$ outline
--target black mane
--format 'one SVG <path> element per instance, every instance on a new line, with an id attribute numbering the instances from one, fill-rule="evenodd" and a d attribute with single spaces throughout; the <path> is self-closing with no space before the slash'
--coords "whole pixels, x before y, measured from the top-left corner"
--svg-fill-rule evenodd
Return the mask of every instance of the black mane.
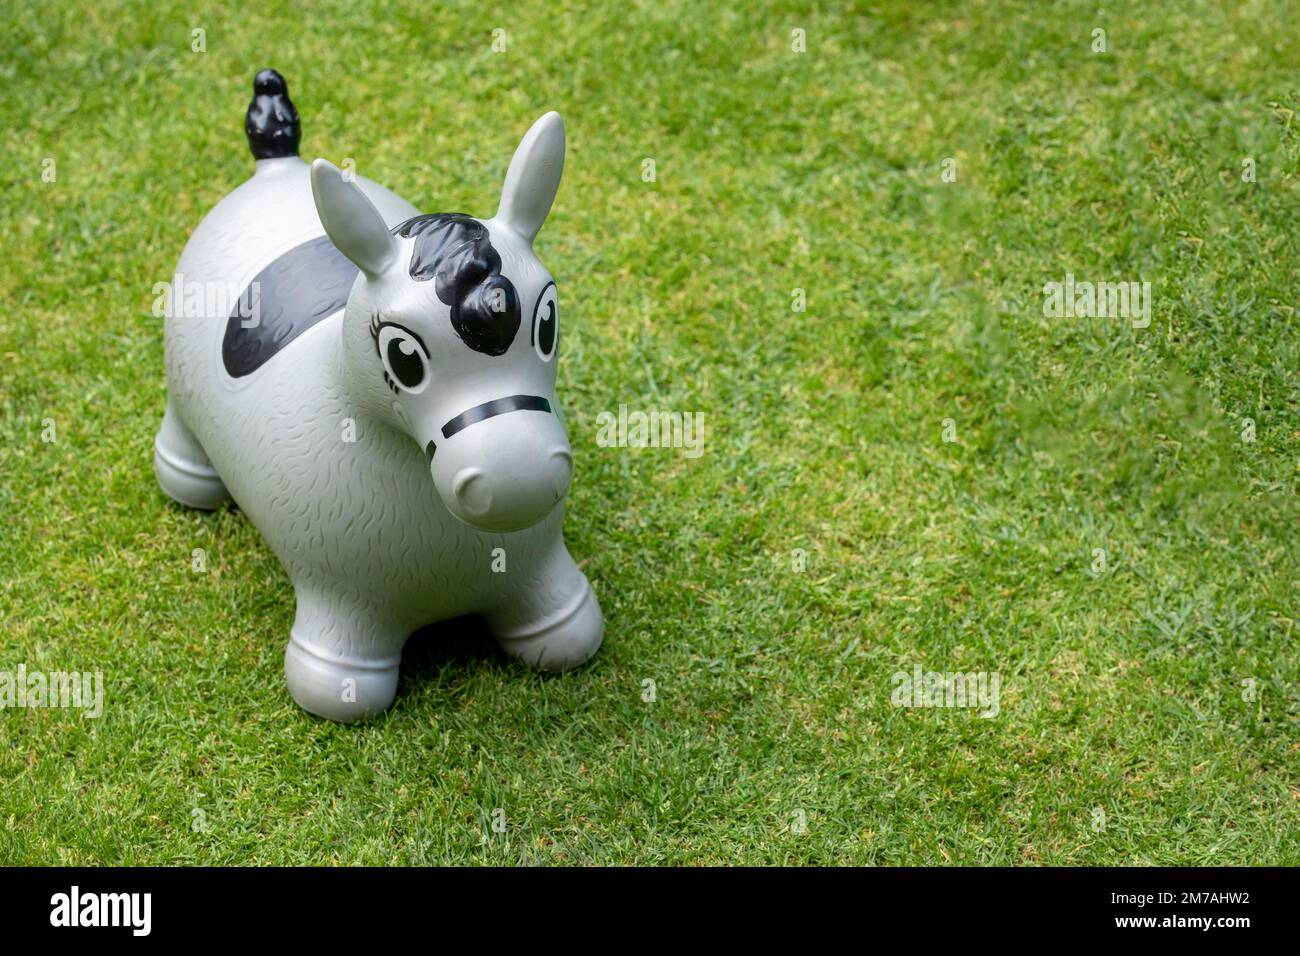
<path id="1" fill-rule="evenodd" d="M 393 230 L 399 237 L 416 239 L 409 265 L 409 275 L 417 281 L 434 280 L 438 299 L 450 307 L 450 318 L 456 332 L 471 349 L 492 356 L 504 355 L 514 339 L 521 321 L 520 303 L 514 285 L 501 274 L 501 258 L 491 243 L 488 231 L 483 224 L 464 214 L 450 213 L 417 216 L 402 223 Z"/>

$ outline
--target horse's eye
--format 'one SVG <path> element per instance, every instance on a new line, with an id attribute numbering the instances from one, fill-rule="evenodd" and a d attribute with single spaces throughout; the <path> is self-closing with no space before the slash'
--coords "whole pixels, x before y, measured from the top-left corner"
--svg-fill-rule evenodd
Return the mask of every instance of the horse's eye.
<path id="1" fill-rule="evenodd" d="M 416 334 L 397 324 L 385 323 L 379 326 L 376 341 L 378 350 L 391 384 L 412 393 L 419 393 L 427 385 L 429 378 L 429 358 L 423 343 Z"/>
<path id="2" fill-rule="evenodd" d="M 542 360 L 548 362 L 555 356 L 558 339 L 558 303 L 555 283 L 551 282 L 544 289 L 535 306 L 532 325 L 532 342 L 537 353 Z"/>

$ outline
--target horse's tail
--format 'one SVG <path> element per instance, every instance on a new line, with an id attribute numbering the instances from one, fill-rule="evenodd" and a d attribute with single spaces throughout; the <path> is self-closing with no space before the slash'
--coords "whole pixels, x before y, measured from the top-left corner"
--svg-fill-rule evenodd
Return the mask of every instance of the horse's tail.
<path id="1" fill-rule="evenodd" d="M 246 113 L 246 134 L 253 155 L 257 160 L 298 156 L 301 130 L 299 114 L 290 99 L 284 78 L 275 69 L 262 69 L 254 78 L 254 95 Z"/>

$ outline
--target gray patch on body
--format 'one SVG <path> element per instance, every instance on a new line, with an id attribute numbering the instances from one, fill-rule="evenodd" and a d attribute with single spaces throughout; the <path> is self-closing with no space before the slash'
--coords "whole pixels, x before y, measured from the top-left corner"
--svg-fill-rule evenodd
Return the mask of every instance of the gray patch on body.
<path id="1" fill-rule="evenodd" d="M 241 293 L 239 302 L 229 318 L 222 344 L 222 360 L 228 374 L 236 378 L 251 374 L 305 331 L 345 306 L 358 271 L 358 267 L 341 254 L 326 235 L 293 248 L 265 267 Z"/>

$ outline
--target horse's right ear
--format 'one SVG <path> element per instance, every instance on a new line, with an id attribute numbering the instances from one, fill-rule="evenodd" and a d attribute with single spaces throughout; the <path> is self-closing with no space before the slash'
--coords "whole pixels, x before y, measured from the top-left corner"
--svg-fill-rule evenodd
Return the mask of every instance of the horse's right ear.
<path id="1" fill-rule="evenodd" d="M 371 279 L 383 274 L 397 258 L 397 244 L 380 214 L 355 181 L 347 181 L 340 169 L 324 159 L 316 159 L 311 166 L 312 192 L 319 217 L 333 244 Z"/>

